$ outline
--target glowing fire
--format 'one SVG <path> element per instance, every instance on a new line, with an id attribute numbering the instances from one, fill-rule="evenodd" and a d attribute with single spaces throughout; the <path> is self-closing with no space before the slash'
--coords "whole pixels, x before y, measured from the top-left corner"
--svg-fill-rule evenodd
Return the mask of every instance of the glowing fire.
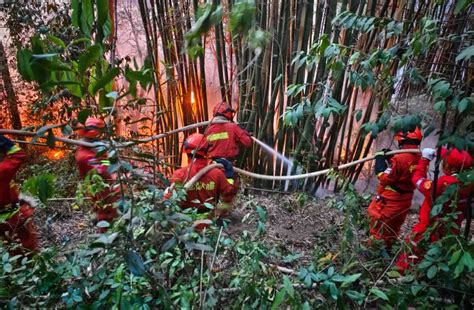
<path id="1" fill-rule="evenodd" d="M 59 160 L 64 157 L 66 153 L 65 151 L 52 149 L 53 150 L 46 151 L 48 152 L 43 153 L 44 156 L 51 160 Z"/>
<path id="2" fill-rule="evenodd" d="M 191 91 L 190 97 L 190 101 L 193 106 L 196 102 L 195 99 L 194 91 Z"/>

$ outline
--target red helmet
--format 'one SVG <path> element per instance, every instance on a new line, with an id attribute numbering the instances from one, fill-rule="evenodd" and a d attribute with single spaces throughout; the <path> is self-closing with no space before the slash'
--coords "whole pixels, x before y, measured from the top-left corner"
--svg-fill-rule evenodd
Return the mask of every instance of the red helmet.
<path id="1" fill-rule="evenodd" d="M 449 149 L 442 147 L 441 152 L 441 157 L 447 164 L 455 169 L 459 172 L 460 171 L 471 168 L 472 163 L 472 156 L 466 151 L 465 150 L 461 151 L 455 148 Z"/>
<path id="2" fill-rule="evenodd" d="M 102 119 L 96 118 L 88 118 L 85 123 L 85 124 L 82 128 L 78 130 L 78 134 L 83 137 L 90 138 L 98 138 L 101 134 L 106 126 L 104 121 Z"/>
<path id="3" fill-rule="evenodd" d="M 236 111 L 229 106 L 226 102 L 220 102 L 214 107 L 213 111 L 213 115 L 216 116 L 223 116 L 229 120 L 231 120 L 233 117 L 235 112 Z"/>
<path id="4" fill-rule="evenodd" d="M 395 134 L 394 139 L 400 143 L 404 142 L 409 141 L 417 142 L 418 144 L 422 142 L 423 136 L 419 127 L 416 127 L 414 131 L 409 131 L 405 132 L 401 131 Z"/>
<path id="5" fill-rule="evenodd" d="M 194 154 L 202 156 L 206 156 L 208 148 L 208 143 L 206 137 L 202 134 L 198 133 L 194 133 L 189 136 L 184 142 L 184 149 L 185 153 L 190 154 Z"/>

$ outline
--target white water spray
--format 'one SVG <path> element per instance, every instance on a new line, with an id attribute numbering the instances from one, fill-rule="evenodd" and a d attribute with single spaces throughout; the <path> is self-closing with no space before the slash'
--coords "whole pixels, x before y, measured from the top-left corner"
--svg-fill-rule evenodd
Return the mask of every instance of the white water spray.
<path id="1" fill-rule="evenodd" d="M 273 155 L 279 159 L 286 164 L 287 167 L 291 172 L 291 168 L 293 167 L 293 162 L 292 160 L 287 158 L 283 155 L 278 152 L 270 146 L 261 141 L 254 137 L 251 138 L 258 144 L 266 151 L 271 155 Z"/>

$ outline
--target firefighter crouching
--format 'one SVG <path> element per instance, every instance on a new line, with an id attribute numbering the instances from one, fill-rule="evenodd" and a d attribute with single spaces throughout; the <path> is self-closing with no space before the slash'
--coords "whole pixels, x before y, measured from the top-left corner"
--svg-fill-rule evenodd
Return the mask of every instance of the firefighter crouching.
<path id="1" fill-rule="evenodd" d="M 424 196 L 424 200 L 420 209 L 419 218 L 419 222 L 414 226 L 411 234 L 407 240 L 407 244 L 411 245 L 411 250 L 414 255 L 410 256 L 406 253 L 401 254 L 396 264 L 398 269 L 402 272 L 421 259 L 423 253 L 417 246 L 418 242 L 423 239 L 423 235 L 430 227 L 435 229 L 430 232 L 429 241 L 434 243 L 445 235 L 449 231 L 446 228 L 446 223 L 440 223 L 439 218 L 452 213 L 456 227 L 449 230 L 454 234 L 459 234 L 461 225 L 467 207 L 467 201 L 471 191 L 471 187 L 462 185 L 458 178 L 459 173 L 472 167 L 472 157 L 468 152 L 459 150 L 455 148 L 449 149 L 441 148 L 442 166 L 444 174 L 438 178 L 435 194 L 436 198 L 443 194 L 450 186 L 457 186 L 458 199 L 456 204 L 453 208 L 451 199 L 444 203 L 441 211 L 438 216 L 430 217 L 431 209 L 433 205 L 432 197 L 433 181 L 427 178 L 427 171 L 429 167 L 430 161 L 434 159 L 436 153 L 436 149 L 425 148 L 422 152 L 422 157 L 417 166 L 412 179 L 413 183 L 416 187 Z"/>
<path id="2" fill-rule="evenodd" d="M 387 150 L 383 150 L 376 153 L 375 171 L 377 175 L 379 182 L 377 189 L 377 196 L 374 197 L 368 208 L 368 215 L 370 222 L 370 233 L 372 238 L 384 241 L 386 247 L 390 248 L 397 239 L 410 208 L 415 188 L 411 181 L 416 166 L 420 158 L 420 154 L 408 153 L 403 153 L 388 157 L 385 154 Z M 418 149 L 422 139 L 421 131 L 417 128 L 411 132 L 399 132 L 393 137 L 398 143 L 400 149 Z"/>
<path id="3" fill-rule="evenodd" d="M 220 163 L 224 162 L 225 169 L 223 170 L 216 168 L 212 169 L 202 176 L 186 193 L 186 199 L 179 204 L 182 209 L 192 208 L 196 208 L 199 215 L 197 219 L 206 219 L 216 217 L 224 217 L 231 211 L 233 199 L 236 193 L 236 189 L 234 185 L 232 163 L 221 159 Z M 183 185 L 200 171 L 211 163 L 206 157 L 208 145 L 205 135 L 196 133 L 191 135 L 185 140 L 183 148 L 188 157 L 188 165 L 175 171 L 170 181 L 175 185 Z M 198 231 L 207 226 L 206 224 L 201 224 L 194 227 Z M 204 204 L 209 203 L 215 207 L 211 212 Z M 172 196 L 169 191 L 165 196 L 166 200 Z"/>
<path id="4" fill-rule="evenodd" d="M 118 212 L 114 204 L 119 198 L 119 189 L 113 187 L 113 178 L 108 172 L 108 167 L 110 164 L 106 154 L 97 157 L 98 150 L 82 146 L 78 146 L 75 156 L 77 166 L 78 166 L 80 176 L 82 179 L 94 172 L 101 176 L 104 181 L 110 185 L 110 187 L 103 190 L 92 197 L 96 214 L 97 221 L 106 221 L 110 223 L 118 216 Z M 84 138 L 81 140 L 88 142 L 97 142 L 105 129 L 105 123 L 103 120 L 95 118 L 88 118 L 85 123 L 84 127 L 78 130 L 78 134 Z M 101 229 L 102 233 L 106 229 Z"/>
<path id="5" fill-rule="evenodd" d="M 4 242 L 10 243 L 19 241 L 26 250 L 34 252 L 38 249 L 38 242 L 36 230 L 32 220 L 34 209 L 26 203 L 20 203 L 18 190 L 13 181 L 16 173 L 27 158 L 26 154 L 20 147 L 16 145 L 10 140 L 0 134 L 0 153 L 6 157 L 0 162 L 0 236 Z"/>

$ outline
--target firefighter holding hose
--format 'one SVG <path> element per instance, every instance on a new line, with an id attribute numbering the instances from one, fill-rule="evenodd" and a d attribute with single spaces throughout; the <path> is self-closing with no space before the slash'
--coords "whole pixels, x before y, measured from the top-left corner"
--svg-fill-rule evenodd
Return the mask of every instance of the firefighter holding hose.
<path id="1" fill-rule="evenodd" d="M 230 105 L 225 102 L 220 102 L 214 107 L 213 114 L 215 120 L 225 120 L 230 122 L 224 123 L 211 123 L 206 132 L 206 137 L 209 144 L 208 156 L 214 161 L 223 165 L 230 169 L 231 167 L 230 163 L 235 163 L 235 161 L 240 152 L 240 148 L 250 148 L 252 145 L 252 139 L 250 133 L 240 126 L 233 122 L 233 118 L 235 114 L 235 110 L 230 107 Z M 234 177 L 235 187 L 239 188 L 239 180 L 236 173 Z"/>
<path id="2" fill-rule="evenodd" d="M 234 174 L 232 164 L 227 160 L 224 171 L 218 168 L 211 169 L 205 174 L 187 190 L 186 199 L 179 204 L 182 209 L 192 208 L 196 208 L 202 219 L 207 218 L 211 215 L 218 217 L 222 217 L 228 214 L 231 210 L 232 204 L 236 191 L 233 178 Z M 208 143 L 205 136 L 198 133 L 190 135 L 185 141 L 183 148 L 188 157 L 189 165 L 181 168 L 175 171 L 170 181 L 176 185 L 183 185 L 212 162 L 207 157 Z M 211 214 L 209 214 L 210 210 L 205 206 L 205 202 L 215 206 Z M 166 200 L 172 196 L 169 191 L 165 196 Z M 195 229 L 202 229 L 207 225 L 201 225 Z"/>
<path id="3" fill-rule="evenodd" d="M 16 145 L 10 140 L 0 134 L 0 153 L 5 157 L 0 163 L 0 237 L 8 243 L 19 241 L 24 249 L 34 252 L 37 250 L 38 244 L 36 229 L 31 219 L 33 215 L 34 211 L 32 207 L 25 203 L 20 203 L 18 190 L 13 180 L 16 173 L 27 159 L 27 155 L 20 147 Z"/>
<path id="4" fill-rule="evenodd" d="M 377 194 L 373 199 L 368 208 L 368 215 L 370 222 L 370 233 L 372 238 L 383 241 L 388 249 L 397 239 L 410 208 L 415 188 L 411 181 L 414 172 L 417 164 L 420 158 L 420 154 L 408 153 L 403 153 L 392 156 L 386 156 L 385 153 L 390 150 L 382 150 L 375 153 L 375 169 L 379 182 L 377 189 Z M 415 130 L 406 132 L 399 132 L 393 137 L 398 143 L 400 149 L 418 149 L 422 139 L 422 134 L 418 126 Z"/>

